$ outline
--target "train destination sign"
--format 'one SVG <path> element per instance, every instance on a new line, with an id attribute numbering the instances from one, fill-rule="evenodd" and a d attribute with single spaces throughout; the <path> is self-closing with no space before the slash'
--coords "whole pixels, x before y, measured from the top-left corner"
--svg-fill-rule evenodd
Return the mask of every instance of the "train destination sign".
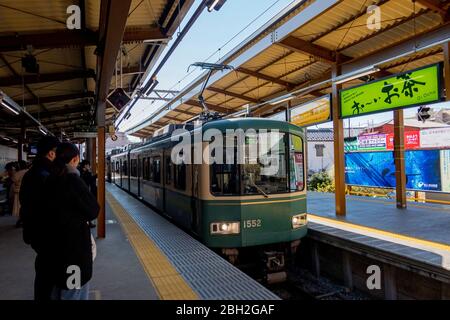
<path id="1" fill-rule="evenodd" d="M 429 66 L 405 72 L 365 84 L 346 89 L 340 90 L 340 114 L 341 118 L 345 118 L 387 111 L 402 108 L 415 106 L 439 101 L 441 97 L 441 79 L 442 73 L 440 64 L 434 64 Z"/>
<path id="2" fill-rule="evenodd" d="M 298 126 L 303 127 L 309 126 L 329 121 L 331 120 L 331 99 L 330 95 L 327 95 L 301 105 L 293 107 L 290 111 L 290 122 Z"/>

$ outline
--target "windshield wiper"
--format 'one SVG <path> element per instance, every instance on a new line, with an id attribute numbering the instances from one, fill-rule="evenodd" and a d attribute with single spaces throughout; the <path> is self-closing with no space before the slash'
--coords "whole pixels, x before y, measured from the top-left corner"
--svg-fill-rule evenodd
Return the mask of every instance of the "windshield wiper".
<path id="1" fill-rule="evenodd" d="M 252 186 L 256 188 L 265 198 L 268 198 L 268 195 L 258 186 L 254 183 L 251 177 L 251 175 L 249 175 L 249 180 Z"/>

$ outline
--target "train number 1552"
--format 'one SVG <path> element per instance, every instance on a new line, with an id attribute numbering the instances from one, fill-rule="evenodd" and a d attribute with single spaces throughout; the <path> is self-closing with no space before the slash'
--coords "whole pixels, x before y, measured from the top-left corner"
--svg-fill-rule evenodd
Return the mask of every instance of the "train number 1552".
<path id="1" fill-rule="evenodd" d="M 253 219 L 251 220 L 245 220 L 243 221 L 244 223 L 243 227 L 246 229 L 251 228 L 257 228 L 261 227 L 262 222 L 261 219 Z"/>

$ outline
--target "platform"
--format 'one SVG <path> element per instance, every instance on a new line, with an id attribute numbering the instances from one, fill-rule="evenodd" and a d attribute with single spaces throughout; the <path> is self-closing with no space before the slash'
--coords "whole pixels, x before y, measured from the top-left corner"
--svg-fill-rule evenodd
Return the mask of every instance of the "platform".
<path id="1" fill-rule="evenodd" d="M 426 264 L 450 279 L 450 219 L 450 206 L 434 204 L 414 203 L 408 202 L 407 209 L 396 209 L 394 200 L 369 198 L 356 196 L 347 196 L 347 215 L 343 217 L 336 217 L 334 209 L 334 195 L 329 193 L 309 192 L 307 198 L 310 235 L 315 233 L 317 237 L 333 236 L 350 242 L 386 252 L 408 260 L 412 263 Z"/>
<path id="2" fill-rule="evenodd" d="M 94 300 L 154 300 L 159 298 L 157 293 L 134 252 L 126 236 L 108 204 L 106 204 L 106 219 L 108 234 L 107 239 L 96 239 L 97 251 L 97 256 L 94 262 L 93 277 L 90 284 L 89 299 Z M 31 247 L 25 244 L 22 239 L 22 229 L 15 229 L 16 218 L 9 216 L 0 216 L 0 255 L 1 259 L 0 268 L 0 300 L 28 300 L 33 299 L 34 267 L 35 254 Z"/>
<path id="3" fill-rule="evenodd" d="M 90 287 L 90 300 L 126 300 L 130 299 L 135 300 L 147 299 L 154 300 L 190 300 L 198 299 L 223 300 L 227 299 L 246 300 L 278 300 L 277 296 L 183 231 L 139 201 L 115 186 L 108 185 L 106 209 L 107 215 L 107 239 L 96 240 L 98 255 L 94 263 L 94 272 Z M 34 264 L 35 252 L 22 241 L 22 230 L 14 227 L 17 218 L 3 215 L 0 219 L 0 255 L 2 259 L 0 266 L 0 299 L 14 299 L 24 300 L 33 299 Z"/>
<path id="4" fill-rule="evenodd" d="M 276 295 L 235 267 L 221 257 L 139 201 L 129 195 L 114 185 L 107 185 L 108 192 L 107 199 L 122 225 L 154 286 L 158 292 L 161 299 L 203 299 L 214 300 L 219 299 L 250 300 L 279 299 Z"/>

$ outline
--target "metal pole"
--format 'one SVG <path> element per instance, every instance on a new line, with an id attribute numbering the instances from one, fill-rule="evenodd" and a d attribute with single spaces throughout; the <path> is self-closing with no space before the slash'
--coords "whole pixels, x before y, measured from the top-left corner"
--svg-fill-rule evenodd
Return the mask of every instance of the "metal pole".
<path id="1" fill-rule="evenodd" d="M 26 132 L 25 119 L 22 115 L 20 121 L 21 124 L 21 127 L 20 136 L 19 136 L 17 149 L 18 151 L 18 161 L 23 160 L 23 148 L 25 137 Z"/>
<path id="2" fill-rule="evenodd" d="M 334 82 L 332 84 L 332 109 L 333 123 L 334 145 L 334 164 L 335 186 L 335 196 L 336 216 L 345 216 L 346 214 L 345 182 L 345 168 L 344 145 L 344 129 L 343 120 L 339 118 L 339 91 L 343 86 Z M 332 67 L 332 78 L 335 78 L 341 74 L 341 67 L 339 64 L 339 55 L 337 53 L 336 62 Z"/>
<path id="3" fill-rule="evenodd" d="M 394 111 L 394 151 L 395 165 L 396 187 L 396 202 L 397 208 L 406 208 L 407 205 L 406 200 L 406 175 L 405 171 L 404 148 L 404 122 L 403 109 L 399 109 Z"/>
<path id="4" fill-rule="evenodd" d="M 104 238 L 106 233 L 105 226 L 105 126 L 99 126 L 98 129 L 98 184 L 97 193 L 98 201 L 101 207 L 101 208 L 97 222 L 97 234 L 99 238 Z"/>

